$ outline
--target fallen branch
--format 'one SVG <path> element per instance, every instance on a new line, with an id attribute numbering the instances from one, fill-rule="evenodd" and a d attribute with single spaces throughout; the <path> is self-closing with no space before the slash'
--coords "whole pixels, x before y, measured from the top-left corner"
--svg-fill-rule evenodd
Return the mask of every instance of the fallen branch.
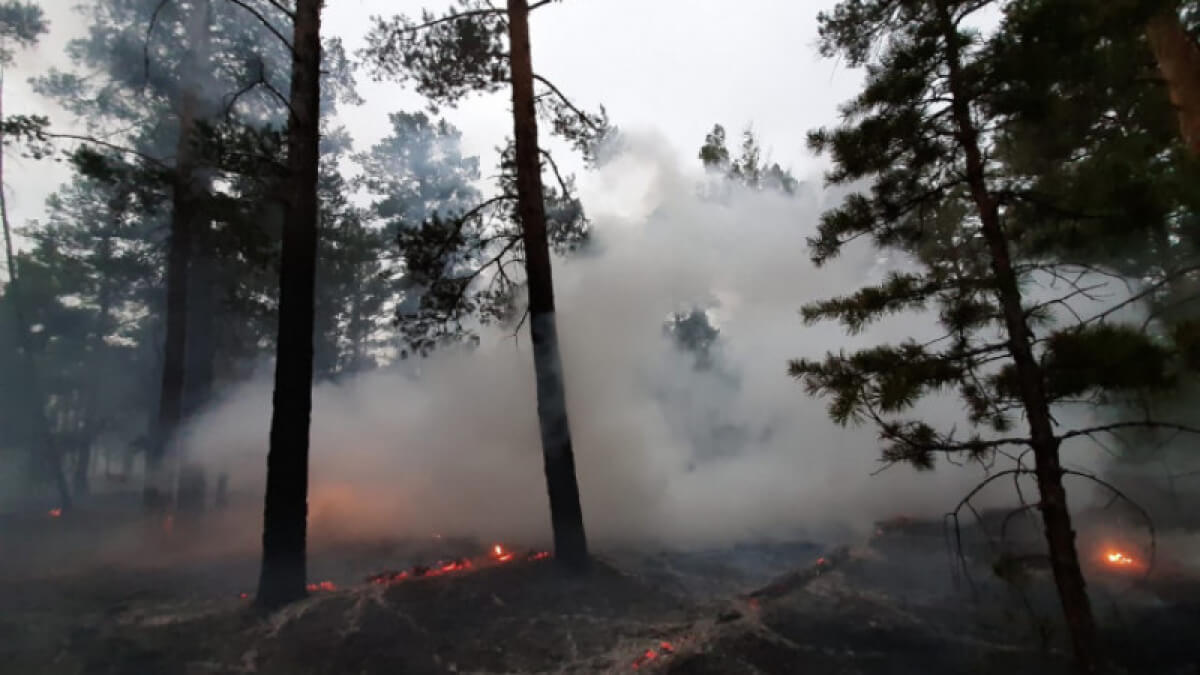
<path id="1" fill-rule="evenodd" d="M 849 559 L 849 548 L 843 546 L 826 555 L 821 557 L 812 565 L 807 568 L 788 573 L 774 580 L 765 586 L 752 592 L 746 597 L 752 600 L 771 599 L 779 598 L 804 588 L 808 583 L 829 572 Z"/>

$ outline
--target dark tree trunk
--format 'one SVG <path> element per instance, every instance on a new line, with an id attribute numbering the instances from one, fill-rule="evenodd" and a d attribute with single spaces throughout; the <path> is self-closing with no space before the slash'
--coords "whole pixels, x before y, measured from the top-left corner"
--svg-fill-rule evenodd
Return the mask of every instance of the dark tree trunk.
<path id="1" fill-rule="evenodd" d="M 269 448 L 264 517 L 263 551 L 257 599 L 258 604 L 269 609 L 305 597 L 306 561 L 305 557 L 309 439 L 313 361 L 314 289 L 317 244 L 318 202 L 317 198 L 319 122 L 320 0 L 298 0 L 294 14 L 293 59 L 288 134 L 288 161 L 290 188 L 287 192 L 287 214 L 283 232 L 276 369 Z"/>
<path id="2" fill-rule="evenodd" d="M 193 245 L 196 195 L 194 153 L 194 136 L 199 103 L 194 87 L 184 84 L 176 109 L 179 125 L 177 141 L 166 277 L 166 321 L 158 411 L 151 436 L 146 461 L 147 479 L 144 498 L 146 508 L 153 513 L 164 510 L 168 499 L 168 488 L 163 461 L 183 416 L 184 395 L 187 354 L 189 279 Z M 209 33 L 209 2 L 200 2 L 192 7 L 188 30 L 187 75 L 195 76 L 204 71 Z"/>
<path id="3" fill-rule="evenodd" d="M 1059 452 L 1060 441 L 1054 433 L 1043 371 L 1033 353 L 1020 290 L 1009 253 L 1009 243 L 1000 220 L 998 204 L 988 189 L 978 130 L 971 116 L 969 96 L 962 85 L 959 36 L 944 2 L 939 2 L 946 51 L 951 101 L 957 139 L 965 154 L 967 183 L 980 216 L 981 231 L 989 249 L 991 266 L 1008 338 L 1008 349 L 1017 371 L 1020 394 L 1030 430 L 1030 443 L 1035 459 L 1035 473 L 1040 495 L 1039 509 L 1042 515 L 1054 577 L 1072 642 L 1077 668 L 1084 673 L 1095 673 L 1099 664 L 1094 619 L 1075 545 L 1075 538 L 1063 483 Z"/>
<path id="4" fill-rule="evenodd" d="M 214 378 L 214 363 L 216 347 L 217 286 L 219 282 L 218 265 L 213 248 L 211 225 L 206 222 L 193 222 L 195 248 L 189 271 L 188 289 L 189 293 L 186 350 L 186 374 L 183 407 L 184 418 L 190 418 L 205 406 L 211 398 Z"/>
<path id="5" fill-rule="evenodd" d="M 31 457 L 33 465 L 44 464 L 49 474 L 54 478 L 59 497 L 60 508 L 69 509 L 72 505 L 71 493 L 62 464 L 62 452 L 55 442 L 46 412 L 47 400 L 38 377 L 16 259 L 12 239 L 12 233 L 7 211 L 7 202 L 3 187 L 3 139 L 0 135 L 0 221 L 3 231 L 8 278 L 8 286 L 5 290 L 14 312 L 14 328 L 18 334 L 17 343 L 22 352 L 22 363 L 24 367 L 24 379 L 29 391 L 30 406 L 34 408 L 31 420 L 34 426 L 35 447 Z M 0 68 L 0 119 L 2 119 L 3 73 Z"/>
<path id="6" fill-rule="evenodd" d="M 1146 34 L 1160 71 L 1165 81 L 1171 102 L 1176 108 L 1182 140 L 1192 153 L 1200 155 L 1200 46 L 1187 31 L 1180 19 L 1178 7 L 1170 7 L 1154 15 L 1146 26 Z"/>
<path id="7" fill-rule="evenodd" d="M 508 0 L 510 43 L 510 64 L 513 89 L 513 111 L 519 218 L 521 222 L 528 283 L 531 338 L 533 344 L 538 414 L 549 498 L 556 559 L 569 568 L 580 571 L 587 566 L 588 554 L 566 407 L 563 371 L 557 337 L 551 266 L 548 243 L 538 140 L 528 22 L 527 0 Z"/>

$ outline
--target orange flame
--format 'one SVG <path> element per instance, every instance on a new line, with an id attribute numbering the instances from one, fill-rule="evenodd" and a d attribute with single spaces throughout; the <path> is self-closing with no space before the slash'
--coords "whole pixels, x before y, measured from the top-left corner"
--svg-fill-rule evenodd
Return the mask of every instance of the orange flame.
<path id="1" fill-rule="evenodd" d="M 1134 564 L 1135 560 L 1130 556 L 1120 551 L 1112 550 L 1105 554 L 1105 559 L 1110 565 L 1119 566 L 1129 566 Z"/>
<path id="2" fill-rule="evenodd" d="M 658 654 L 653 649 L 649 649 L 633 661 L 632 667 L 635 671 L 649 662 L 657 658 Z"/>
<path id="3" fill-rule="evenodd" d="M 62 515 L 62 508 L 56 507 L 49 510 L 48 514 L 50 517 L 57 518 Z"/>
<path id="4" fill-rule="evenodd" d="M 320 581 L 322 582 L 306 584 L 306 590 L 310 592 L 325 591 L 335 591 L 337 588 L 335 584 L 331 581 Z"/>

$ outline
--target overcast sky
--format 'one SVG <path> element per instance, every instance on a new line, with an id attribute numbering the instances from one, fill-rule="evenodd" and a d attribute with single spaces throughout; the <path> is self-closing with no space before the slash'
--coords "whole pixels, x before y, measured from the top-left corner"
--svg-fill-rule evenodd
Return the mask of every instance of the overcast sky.
<path id="1" fill-rule="evenodd" d="M 834 0 L 568 0 L 536 10 L 531 21 L 534 68 L 583 106 L 605 105 L 614 123 L 624 128 L 658 131 L 690 162 L 711 125 L 720 121 L 733 133 L 750 124 L 774 160 L 792 168 L 802 178 L 821 166 L 804 148 L 807 130 L 836 120 L 836 104 L 854 94 L 860 75 L 835 62 L 820 59 L 815 51 L 817 13 L 834 5 Z M 36 49 L 18 54 L 18 66 L 6 75 L 4 108 L 7 114 L 47 114 L 60 129 L 74 123 L 51 102 L 32 94 L 25 80 L 51 66 L 70 67 L 62 51 L 67 41 L 85 29 L 71 8 L 85 0 L 41 0 L 52 28 Z M 45 197 L 69 177 L 65 166 L 25 159 L 10 151 L 5 179 L 11 215 L 17 227 L 42 216 Z M 485 168 L 494 166 L 494 149 L 512 129 L 506 93 L 476 98 L 444 115 L 463 131 L 465 151 L 482 156 Z M 387 133 L 386 113 L 423 107 L 419 96 L 392 83 L 376 83 L 360 72 L 359 90 L 367 104 L 343 110 L 343 116 L 358 146 L 365 147 Z M 423 6 L 438 11 L 450 4 L 443 0 L 326 0 L 324 34 L 341 36 L 351 54 L 360 47 L 372 15 L 417 14 Z"/>

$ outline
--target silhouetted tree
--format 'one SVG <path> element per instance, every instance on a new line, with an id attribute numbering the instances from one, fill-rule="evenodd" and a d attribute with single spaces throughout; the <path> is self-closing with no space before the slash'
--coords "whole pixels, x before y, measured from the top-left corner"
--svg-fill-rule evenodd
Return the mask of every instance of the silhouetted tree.
<path id="1" fill-rule="evenodd" d="M 550 247 L 571 249 L 586 236 L 586 224 L 576 202 L 568 198 L 571 186 L 537 142 L 537 117 L 539 112 L 550 120 L 553 130 L 587 155 L 606 128 L 605 118 L 582 112 L 547 80 L 533 72 L 529 46 L 527 15 L 531 8 L 524 0 L 510 0 L 506 11 L 477 0 L 460 0 L 458 10 L 439 17 L 424 12 L 420 23 L 403 16 L 377 21 L 364 52 L 377 75 L 415 82 L 417 90 L 436 104 L 452 104 L 473 92 L 494 92 L 512 86 L 515 143 L 502 152 L 501 194 L 456 217 L 436 217 L 401 239 L 408 270 L 422 272 L 416 279 L 426 287 L 424 301 L 453 321 L 465 313 L 480 313 L 484 319 L 513 316 L 512 292 L 524 285 L 528 292 L 527 309 L 534 351 L 539 418 L 557 561 L 570 568 L 583 569 L 588 558 L 564 394 L 564 381 L 556 331 L 550 257 Z M 464 275 L 448 275 L 447 255 L 464 251 L 483 262 Z M 508 224 L 488 233 L 478 225 L 483 216 L 506 209 Z M 557 180 L 559 195 L 545 189 L 541 174 L 547 166 Z M 493 270 L 492 284 L 471 295 L 473 285 L 489 267 Z M 510 276 L 508 265 L 523 261 L 525 277 L 521 282 Z M 423 353 L 433 346 L 427 338 L 417 343 Z M 535 81 L 545 89 L 535 94 Z M 547 205 L 564 204 L 565 209 Z"/>
<path id="2" fill-rule="evenodd" d="M 321 42 L 320 38 L 321 0 L 298 0 L 291 16 L 294 24 L 291 46 L 293 54 L 288 130 L 288 186 L 280 272 L 279 325 L 264 515 L 263 550 L 257 601 L 263 607 L 274 607 L 305 597 L 309 432 L 312 401 L 314 294 L 318 240 L 318 200 Z"/>

